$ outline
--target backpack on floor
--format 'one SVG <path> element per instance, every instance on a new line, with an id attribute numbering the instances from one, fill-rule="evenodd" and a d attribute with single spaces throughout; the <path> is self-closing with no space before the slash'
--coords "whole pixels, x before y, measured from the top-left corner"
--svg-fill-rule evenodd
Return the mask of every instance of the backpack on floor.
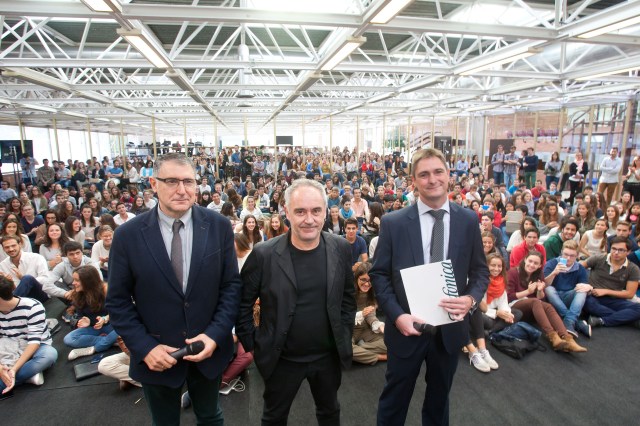
<path id="1" fill-rule="evenodd" d="M 493 346 L 500 351 L 513 358 L 518 359 L 522 359 L 528 353 L 537 350 L 546 350 L 539 342 L 540 337 L 542 333 L 536 328 L 525 322 L 518 322 L 499 331 L 492 333 L 489 338 Z"/>

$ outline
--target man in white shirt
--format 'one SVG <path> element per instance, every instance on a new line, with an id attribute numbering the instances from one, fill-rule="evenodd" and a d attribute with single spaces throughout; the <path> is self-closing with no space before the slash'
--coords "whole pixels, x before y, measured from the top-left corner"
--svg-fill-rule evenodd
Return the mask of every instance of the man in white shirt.
<path id="1" fill-rule="evenodd" d="M 220 213 L 223 205 L 224 203 L 222 202 L 220 194 L 216 192 L 212 192 L 212 202 L 206 207 Z"/>
<path id="2" fill-rule="evenodd" d="M 199 188 L 200 195 L 201 194 L 206 191 L 211 192 L 211 187 L 212 186 L 208 185 L 208 178 L 206 177 L 202 177 L 202 179 L 201 183 L 198 188 Z"/>
<path id="3" fill-rule="evenodd" d="M 265 192 L 265 188 L 262 184 L 258 186 L 257 193 L 255 196 L 256 200 L 257 200 L 258 206 L 263 213 L 269 213 L 270 201 L 268 196 Z"/>
<path id="4" fill-rule="evenodd" d="M 607 206 L 611 204 L 620 177 L 618 176 L 622 166 L 622 160 L 618 156 L 618 147 L 613 147 L 610 152 L 610 156 L 603 159 L 600 165 L 601 174 L 598 188 L 598 192 L 605 195 Z"/>
<path id="5" fill-rule="evenodd" d="M 134 218 L 136 215 L 132 213 L 128 212 L 127 212 L 125 203 L 122 202 L 118 202 L 116 206 L 116 210 L 118 214 L 114 217 L 114 221 L 117 225 L 121 225 L 127 221 Z"/>
<path id="6" fill-rule="evenodd" d="M 13 235 L 7 235 L 2 238 L 2 247 L 8 257 L 0 263 L 0 274 L 8 279 L 13 281 L 15 286 L 14 295 L 21 297 L 29 297 L 44 303 L 49 297 L 43 290 L 42 282 L 48 272 L 47 262 L 43 256 L 35 253 L 26 253 L 21 250 L 21 241 L 20 237 Z"/>

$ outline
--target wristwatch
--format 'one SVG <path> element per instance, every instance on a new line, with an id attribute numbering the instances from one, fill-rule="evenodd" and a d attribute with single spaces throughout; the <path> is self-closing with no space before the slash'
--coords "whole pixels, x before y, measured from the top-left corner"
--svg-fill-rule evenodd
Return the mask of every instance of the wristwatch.
<path id="1" fill-rule="evenodd" d="M 472 302 L 471 306 L 469 310 L 469 314 L 473 314 L 477 308 L 477 303 L 475 299 L 472 296 L 468 295 L 464 295 L 472 300 Z"/>

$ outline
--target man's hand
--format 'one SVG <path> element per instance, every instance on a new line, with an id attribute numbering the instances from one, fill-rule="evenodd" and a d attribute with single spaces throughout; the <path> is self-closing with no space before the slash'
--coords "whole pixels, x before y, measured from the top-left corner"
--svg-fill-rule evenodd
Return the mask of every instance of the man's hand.
<path id="1" fill-rule="evenodd" d="M 399 331 L 405 336 L 418 336 L 422 334 L 414 328 L 413 323 L 415 322 L 424 325 L 425 321 L 417 317 L 410 314 L 402 314 L 396 319 L 395 324 Z"/>
<path id="2" fill-rule="evenodd" d="M 204 349 L 200 353 L 196 355 L 189 355 L 182 358 L 186 361 L 199 362 L 212 356 L 217 347 L 217 343 L 205 334 L 200 334 L 193 338 L 184 340 L 188 345 L 196 341 L 202 341 L 205 345 Z"/>
<path id="3" fill-rule="evenodd" d="M 590 293 L 591 295 L 596 297 L 600 297 L 608 295 L 609 290 L 607 289 L 594 289 L 596 288 L 592 289 Z"/>
<path id="4" fill-rule="evenodd" d="M 445 298 L 440 301 L 439 306 L 443 307 L 449 314 L 452 314 L 452 318 L 457 321 L 461 321 L 471 308 L 472 304 L 471 297 L 461 296 L 462 297 L 449 298 Z"/>
<path id="5" fill-rule="evenodd" d="M 13 273 L 14 273 L 18 280 L 21 280 L 23 278 L 23 274 L 18 270 L 20 269 L 13 267 L 15 268 L 12 268 Z"/>
<path id="6" fill-rule="evenodd" d="M 590 284 L 584 283 L 580 283 L 575 286 L 575 291 L 579 293 L 588 293 L 592 291 L 594 289 L 593 288 Z"/>
<path id="7" fill-rule="evenodd" d="M 6 386 L 2 393 L 5 394 L 11 391 L 15 385 L 15 373 L 13 369 L 3 365 L 0 369 L 0 378 L 5 385 Z"/>
<path id="8" fill-rule="evenodd" d="M 145 356 L 144 361 L 149 369 L 152 371 L 161 372 L 173 366 L 178 362 L 168 354 L 177 351 L 178 349 L 170 346 L 164 345 L 159 345 L 155 347 Z"/>

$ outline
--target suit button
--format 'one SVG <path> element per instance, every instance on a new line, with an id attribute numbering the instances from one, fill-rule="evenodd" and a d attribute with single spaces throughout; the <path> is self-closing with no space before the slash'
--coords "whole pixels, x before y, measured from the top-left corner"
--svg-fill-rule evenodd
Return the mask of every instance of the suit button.
<path id="1" fill-rule="evenodd" d="M 187 334 L 186 331 L 183 331 L 182 334 L 183 337 L 186 337 Z"/>
<path id="2" fill-rule="evenodd" d="M 276 348 L 276 351 L 281 351 L 281 348 L 277 347 L 279 348 Z"/>
<path id="3" fill-rule="evenodd" d="M 185 308 L 189 308 L 189 303 L 187 302 L 185 302 L 184 305 Z"/>

